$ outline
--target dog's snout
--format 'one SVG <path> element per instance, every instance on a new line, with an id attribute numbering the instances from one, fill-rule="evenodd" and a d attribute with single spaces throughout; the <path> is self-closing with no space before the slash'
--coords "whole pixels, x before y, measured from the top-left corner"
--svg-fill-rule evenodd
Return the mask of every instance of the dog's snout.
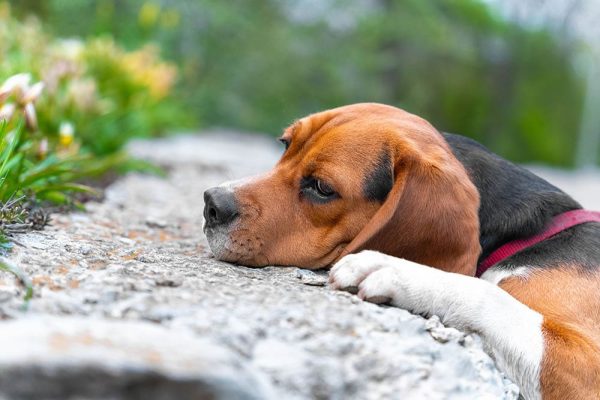
<path id="1" fill-rule="evenodd" d="M 238 210 L 234 193 L 229 189 L 221 187 L 216 187 L 208 189 L 204 193 L 204 216 L 207 226 L 210 227 L 226 224 L 234 220 L 238 215 Z"/>

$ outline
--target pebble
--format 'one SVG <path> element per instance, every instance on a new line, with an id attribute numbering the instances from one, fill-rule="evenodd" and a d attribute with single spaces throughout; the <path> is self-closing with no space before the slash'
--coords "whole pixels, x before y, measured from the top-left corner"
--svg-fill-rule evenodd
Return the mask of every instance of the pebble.
<path id="1" fill-rule="evenodd" d="M 425 329 L 429 332 L 434 339 L 442 343 L 446 343 L 450 341 L 456 341 L 460 343 L 464 342 L 465 333 L 458 331 L 457 329 L 446 327 L 442 324 L 438 316 L 434 315 L 428 319 L 425 325 Z"/>
<path id="2" fill-rule="evenodd" d="M 79 248 L 79 253 L 83 255 L 88 255 L 92 253 L 92 247 L 88 245 L 84 245 Z"/>
<path id="3" fill-rule="evenodd" d="M 147 217 L 145 221 L 146 225 L 151 228 L 164 228 L 168 225 L 166 221 L 164 220 L 153 217 Z"/>
<path id="4" fill-rule="evenodd" d="M 157 286 L 174 287 L 178 287 L 182 285 L 183 283 L 183 278 L 178 276 L 162 276 L 164 277 L 157 278 L 155 281 Z"/>
<path id="5" fill-rule="evenodd" d="M 296 277 L 301 280 L 303 284 L 311 286 L 327 286 L 327 279 L 328 279 L 326 275 L 319 274 L 319 275 L 314 272 L 310 270 L 302 269 L 296 269 Z"/>

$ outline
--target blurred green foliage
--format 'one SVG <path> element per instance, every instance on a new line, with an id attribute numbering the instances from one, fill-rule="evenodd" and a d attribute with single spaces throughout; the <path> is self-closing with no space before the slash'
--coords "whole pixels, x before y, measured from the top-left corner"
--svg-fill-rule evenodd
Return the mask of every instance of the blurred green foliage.
<path id="1" fill-rule="evenodd" d="M 157 170 L 145 162 L 131 159 L 121 148 L 132 137 L 147 136 L 176 125 L 183 113 L 169 95 L 175 80 L 177 71 L 174 65 L 160 60 L 156 47 L 146 46 L 127 52 L 109 38 L 91 38 L 87 40 L 60 40 L 47 33 L 36 18 L 27 18 L 23 21 L 14 17 L 7 2 L 0 1 L 0 111 L 0 249 L 7 245 L 6 235 L 44 226 L 48 220 L 47 213 L 39 208 L 41 201 L 63 204 L 75 204 L 73 192 L 96 193 L 93 189 L 80 183 L 113 170 Z"/>
<path id="2" fill-rule="evenodd" d="M 22 15 L 34 12 L 59 35 L 88 37 L 110 34 L 128 48 L 135 48 L 150 40 L 159 44 L 164 55 L 179 64 L 182 74 L 177 93 L 187 112 L 203 125 L 223 125 L 277 134 L 294 119 L 319 110 L 355 102 L 374 101 L 396 105 L 426 118 L 441 130 L 469 135 L 514 161 L 541 161 L 561 165 L 571 165 L 582 105 L 583 85 L 573 67 L 574 49 L 544 30 L 518 26 L 499 17 L 483 1 L 473 0 L 231 0 L 163 1 L 125 0 L 13 0 L 13 4 Z"/>
<path id="3" fill-rule="evenodd" d="M 41 131 L 50 138 L 57 138 L 61 124 L 68 122 L 76 129 L 76 140 L 86 149 L 98 155 L 104 155 L 116 152 L 132 137 L 148 136 L 182 123 L 185 114 L 168 96 L 177 74 L 176 66 L 163 62 L 159 57 L 157 47 L 147 45 L 125 52 L 110 36 L 96 38 L 59 40 L 47 33 L 37 19 L 25 18 L 23 22 L 11 17 L 10 9 L 5 6 L 0 19 L 0 55 L 3 61 L 0 65 L 0 79 L 25 72 L 44 83 L 44 93 L 36 107 Z"/>

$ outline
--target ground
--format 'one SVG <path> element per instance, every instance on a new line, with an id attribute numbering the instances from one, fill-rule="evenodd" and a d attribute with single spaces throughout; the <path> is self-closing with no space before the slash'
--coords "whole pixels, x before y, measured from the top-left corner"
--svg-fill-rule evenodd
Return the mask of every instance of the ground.
<path id="1" fill-rule="evenodd" d="M 153 161 L 167 168 L 167 178 L 132 173 L 107 188 L 105 202 L 87 204 L 87 211 L 56 216 L 48 229 L 20 236 L 10 257 L 34 282 L 34 297 L 25 308 L 22 286 L 9 274 L 0 274 L 0 342 L 5 350 L 0 353 L 0 398 L 59 399 L 75 398 L 148 399 L 314 399 L 372 399 L 391 398 L 414 399 L 516 399 L 518 389 L 496 369 L 492 360 L 484 353 L 478 336 L 443 327 L 436 317 L 427 320 L 398 309 L 361 302 L 355 296 L 327 288 L 326 274 L 291 268 L 272 267 L 252 269 L 216 261 L 211 256 L 201 228 L 204 189 L 222 181 L 266 170 L 276 162 L 281 150 L 273 140 L 223 132 L 214 132 L 199 136 L 185 136 L 135 143 L 130 150 L 136 155 Z M 600 209 L 600 181 L 596 170 L 578 174 L 535 168 L 577 195 L 588 207 Z"/>

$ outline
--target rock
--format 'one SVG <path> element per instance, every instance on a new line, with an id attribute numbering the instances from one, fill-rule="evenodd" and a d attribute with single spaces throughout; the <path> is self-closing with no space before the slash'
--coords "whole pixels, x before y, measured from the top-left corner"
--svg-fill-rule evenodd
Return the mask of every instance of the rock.
<path id="1" fill-rule="evenodd" d="M 279 388 L 279 398 L 294 399 L 344 399 L 348 397 L 344 375 L 343 364 L 332 358 L 321 357 L 317 358 L 313 357 L 311 353 L 292 343 L 287 343 L 277 340 L 270 339 L 259 342 L 254 348 L 253 361 L 256 366 L 267 373 L 270 378 Z"/>
<path id="2" fill-rule="evenodd" d="M 19 291 L 16 287 L 12 286 L 4 287 L 6 286 L 0 286 L 0 303 L 8 301 L 14 299 L 19 293 Z"/>
<path id="3" fill-rule="evenodd" d="M 0 394 L 6 398 L 49 399 L 143 399 L 147 400 L 170 399 L 267 399 L 271 397 L 268 385 L 264 379 L 233 353 L 209 340 L 197 338 L 186 332 L 170 331 L 162 327 L 140 322 L 121 322 L 90 318 L 36 317 L 0 323 L 0 342 L 4 348 L 0 355 Z"/>
<path id="4" fill-rule="evenodd" d="M 303 284 L 313 286 L 326 286 L 327 282 L 327 275 L 322 273 L 318 274 L 310 270 L 302 269 L 296 269 L 296 276 Z"/>
<path id="5" fill-rule="evenodd" d="M 88 245 L 84 245 L 79 248 L 79 253 L 83 255 L 89 255 L 93 251 L 92 247 Z"/>
<path id="6" fill-rule="evenodd" d="M 128 245 L 126 246 L 131 246 L 135 244 L 135 241 L 131 239 L 124 237 L 118 237 L 117 240 L 123 244 Z"/>
<path id="7" fill-rule="evenodd" d="M 183 279 L 182 277 L 174 276 L 164 276 L 157 278 L 155 281 L 156 285 L 160 286 L 171 287 L 177 287 L 182 285 L 183 283 Z"/>
<path id="8" fill-rule="evenodd" d="M 147 217 L 145 221 L 146 225 L 151 228 L 164 228 L 168 225 L 166 221 L 155 217 Z"/>
<path id="9" fill-rule="evenodd" d="M 435 315 L 428 319 L 425 325 L 425 329 L 429 332 L 434 339 L 442 343 L 446 343 L 453 340 L 454 341 L 460 342 L 464 341 L 466 334 L 454 328 L 449 328 L 444 326 L 441 322 L 438 316 Z"/>

